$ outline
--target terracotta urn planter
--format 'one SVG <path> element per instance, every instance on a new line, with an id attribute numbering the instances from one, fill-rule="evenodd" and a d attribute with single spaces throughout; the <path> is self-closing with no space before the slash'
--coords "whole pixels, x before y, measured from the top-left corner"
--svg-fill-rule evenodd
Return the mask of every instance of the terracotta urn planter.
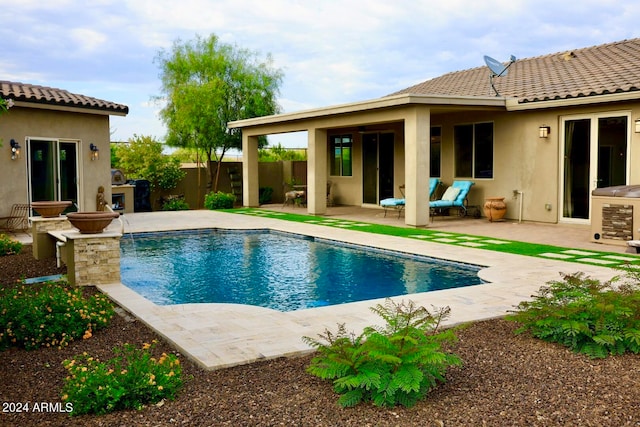
<path id="1" fill-rule="evenodd" d="M 490 197 L 485 200 L 483 208 L 485 215 L 491 223 L 492 222 L 502 220 L 506 212 L 506 205 L 504 202 L 504 197 Z"/>
<path id="2" fill-rule="evenodd" d="M 37 201 L 31 203 L 31 207 L 40 215 L 45 218 L 49 218 L 58 217 L 65 209 L 71 205 L 72 201 Z"/>
<path id="3" fill-rule="evenodd" d="M 72 212 L 67 214 L 67 218 L 71 224 L 79 230 L 83 234 L 93 234 L 102 233 L 105 228 L 112 222 L 112 220 L 119 217 L 119 213 L 115 212 L 108 212 L 97 211 L 93 212 Z"/>

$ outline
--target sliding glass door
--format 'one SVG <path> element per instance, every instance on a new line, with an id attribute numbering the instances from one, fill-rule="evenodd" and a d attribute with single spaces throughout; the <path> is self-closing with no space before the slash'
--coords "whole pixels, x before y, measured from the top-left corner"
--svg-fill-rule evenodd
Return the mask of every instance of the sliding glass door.
<path id="1" fill-rule="evenodd" d="M 368 204 L 378 204 L 380 200 L 394 196 L 394 133 L 366 133 L 362 135 L 363 169 L 363 203 Z"/>
<path id="2" fill-rule="evenodd" d="M 70 210 L 77 210 L 78 200 L 78 143 L 74 141 L 46 140 L 42 139 L 29 139 L 27 144 L 28 150 L 29 185 L 30 201 L 68 200 L 73 202 Z"/>
<path id="3" fill-rule="evenodd" d="M 609 113 L 567 117 L 562 120 L 561 151 L 563 155 L 561 170 L 561 198 L 562 214 L 561 219 L 570 222 L 588 222 L 590 218 L 591 192 L 596 188 L 628 184 L 628 157 L 630 117 L 628 113 L 613 114 Z"/>

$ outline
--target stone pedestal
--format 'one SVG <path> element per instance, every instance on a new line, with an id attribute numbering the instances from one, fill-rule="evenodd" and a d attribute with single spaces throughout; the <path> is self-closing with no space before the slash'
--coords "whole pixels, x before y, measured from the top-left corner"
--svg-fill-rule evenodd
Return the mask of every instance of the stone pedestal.
<path id="1" fill-rule="evenodd" d="M 49 235 L 50 231 L 68 230 L 72 229 L 71 225 L 65 216 L 61 216 L 59 217 L 48 218 L 40 217 L 31 217 L 30 219 L 32 226 L 32 237 L 33 241 L 32 248 L 34 258 L 38 260 L 42 259 L 51 258 L 56 256 L 56 239 Z"/>
<path id="2" fill-rule="evenodd" d="M 122 234 L 115 232 L 105 232 L 98 234 L 82 234 L 76 231 L 68 231 L 61 234 L 66 240 L 65 246 L 68 282 L 73 285 L 80 286 L 114 283 L 120 281 L 120 241 Z"/>

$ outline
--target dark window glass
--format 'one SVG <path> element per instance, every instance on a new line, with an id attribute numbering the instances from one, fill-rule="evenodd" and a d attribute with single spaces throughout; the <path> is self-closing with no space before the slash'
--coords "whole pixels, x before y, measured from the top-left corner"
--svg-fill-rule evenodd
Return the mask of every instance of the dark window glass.
<path id="1" fill-rule="evenodd" d="M 454 126 L 454 136 L 455 176 L 459 178 L 493 178 L 493 123 L 477 123 L 479 124 L 460 125 Z"/>
<path id="2" fill-rule="evenodd" d="M 475 125 L 474 178 L 493 178 L 493 123 L 481 123 Z"/>
<path id="3" fill-rule="evenodd" d="M 352 135 L 340 135 L 330 137 L 330 152 L 332 153 L 330 161 L 330 173 L 334 176 L 352 176 Z"/>
<path id="4" fill-rule="evenodd" d="M 472 177 L 473 157 L 473 125 L 459 125 L 454 127 L 454 144 L 455 168 L 454 172 L 456 177 L 463 178 Z"/>
<path id="5" fill-rule="evenodd" d="M 441 177 L 441 128 L 435 126 L 431 127 L 430 146 L 430 177 Z"/>

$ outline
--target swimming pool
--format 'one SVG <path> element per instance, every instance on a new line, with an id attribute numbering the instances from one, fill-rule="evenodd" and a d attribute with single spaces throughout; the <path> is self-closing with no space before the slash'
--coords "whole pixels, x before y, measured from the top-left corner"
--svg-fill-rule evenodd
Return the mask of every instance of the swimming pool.
<path id="1" fill-rule="evenodd" d="M 253 305 L 286 311 L 473 285 L 483 283 L 477 273 L 482 267 L 387 251 L 375 250 L 336 242 L 277 232 L 262 231 L 258 232 L 209 230 L 193 232 L 140 234 L 121 240 L 121 282 L 158 305 L 193 303 L 232 303 Z"/>

